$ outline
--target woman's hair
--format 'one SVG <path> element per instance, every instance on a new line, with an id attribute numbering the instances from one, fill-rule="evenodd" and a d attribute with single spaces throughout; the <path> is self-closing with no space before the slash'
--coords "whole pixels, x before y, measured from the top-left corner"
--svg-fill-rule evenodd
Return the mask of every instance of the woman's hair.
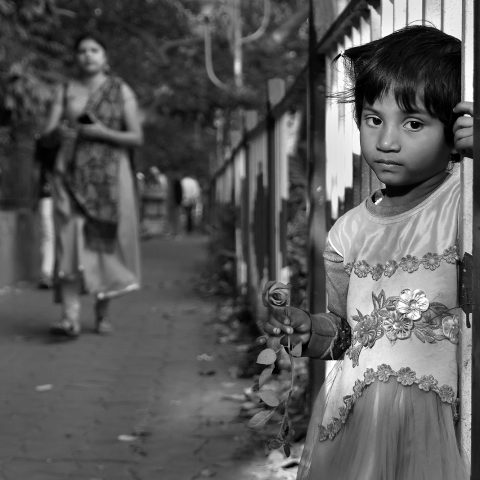
<path id="1" fill-rule="evenodd" d="M 73 47 L 74 52 L 77 52 L 82 42 L 87 39 L 92 40 L 99 44 L 104 50 L 107 50 L 105 41 L 104 41 L 102 37 L 98 32 L 92 31 L 88 31 L 82 33 L 76 37 L 74 42 Z"/>
<path id="2" fill-rule="evenodd" d="M 461 100 L 461 41 L 433 27 L 425 26 L 408 26 L 385 37 L 361 46 L 350 48 L 336 58 L 343 57 L 348 75 L 352 85 L 350 89 L 336 96 L 341 101 L 355 103 L 355 119 L 359 126 L 364 102 L 373 103 L 384 95 L 392 92 L 399 106 L 407 112 L 415 110 L 418 100 L 422 101 L 429 114 L 439 119 L 445 125 L 445 138 L 449 144 L 453 144 L 453 125 L 458 115 L 453 113 L 453 107 Z"/>

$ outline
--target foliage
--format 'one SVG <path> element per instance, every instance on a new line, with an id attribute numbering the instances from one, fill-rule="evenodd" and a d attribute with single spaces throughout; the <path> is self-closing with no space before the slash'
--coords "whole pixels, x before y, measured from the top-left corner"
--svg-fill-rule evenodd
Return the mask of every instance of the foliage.
<path id="1" fill-rule="evenodd" d="M 302 347 L 301 343 L 294 346 L 290 344 L 290 340 L 287 336 L 288 345 L 286 347 L 277 342 L 275 348 L 266 348 L 260 352 L 257 359 L 257 363 L 265 366 L 258 379 L 258 394 L 265 407 L 258 412 L 250 419 L 249 424 L 250 428 L 260 429 L 277 415 L 280 415 L 279 428 L 274 438 L 270 439 L 268 443 L 269 448 L 274 449 L 283 448 L 285 455 L 290 456 L 291 445 L 294 434 L 290 413 L 290 404 L 295 388 L 295 363 L 294 359 L 301 356 Z M 271 379 L 278 357 L 287 356 L 290 362 L 290 382 L 288 390 L 280 395 L 272 389 L 268 388 L 267 383 Z"/>
<path id="2" fill-rule="evenodd" d="M 292 303 L 303 308 L 308 308 L 306 295 L 307 283 L 308 279 L 307 262 L 308 222 L 306 200 L 308 195 L 307 188 L 307 174 L 306 165 L 307 165 L 304 141 L 301 133 L 295 153 L 290 156 L 289 161 L 289 186 L 286 241 L 287 243 L 287 261 L 290 271 L 290 281 L 292 288 Z"/>
<path id="3" fill-rule="evenodd" d="M 235 247 L 235 210 L 233 206 L 226 204 L 219 204 L 214 207 L 214 211 L 210 212 L 208 254 L 209 261 L 203 276 L 204 280 L 203 291 L 204 294 L 213 295 L 232 298 L 236 297 Z"/>
<path id="4" fill-rule="evenodd" d="M 295 369 L 295 359 L 302 356 L 302 342 L 292 345 L 290 335 L 268 337 L 266 341 L 267 347 L 258 354 L 257 363 L 265 366 L 259 377 L 256 389 L 264 407 L 249 420 L 249 427 L 259 429 L 266 425 L 271 419 L 280 416 L 280 427 L 273 438 L 269 440 L 268 445 L 271 449 L 283 448 L 285 455 L 289 458 L 294 432 L 290 412 L 290 403 L 295 392 L 301 390 L 295 383 L 296 376 Z M 268 281 L 262 292 L 262 302 L 271 312 L 276 311 L 285 315 L 285 310 L 291 303 L 291 286 L 275 281 Z M 288 359 L 290 375 L 289 387 L 284 392 L 277 392 L 271 389 L 267 384 L 271 378 L 277 363 L 281 363 L 284 358 Z M 287 346 L 281 343 L 286 337 Z"/>
<path id="5" fill-rule="evenodd" d="M 276 76 L 291 81 L 305 62 L 306 40 L 304 25 L 294 29 L 293 34 L 280 44 L 272 41 L 272 33 L 303 5 L 302 0 L 279 0 L 272 2 L 272 14 L 265 34 L 259 40 L 243 45 L 245 87 L 241 90 L 230 88 L 225 91 L 214 86 L 205 74 L 203 35 L 207 3 L 213 4 L 209 17 L 213 32 L 213 61 L 217 76 L 229 85 L 233 85 L 231 41 L 231 21 L 226 0 L 199 1 L 195 0 L 140 0 L 133 2 L 122 0 L 0 0 L 0 122 L 10 125 L 14 121 L 32 118 L 40 121 L 51 97 L 51 86 L 72 73 L 72 45 L 75 37 L 86 29 L 99 29 L 106 42 L 113 70 L 129 82 L 137 93 L 145 115 L 149 141 L 159 147 L 157 152 L 148 142 L 141 152 L 142 164 L 156 164 L 164 170 L 174 167 L 183 173 L 192 169 L 199 175 L 208 176 L 209 153 L 215 141 L 214 121 L 220 110 L 227 121 L 238 106 L 262 110 L 265 103 L 265 85 L 268 78 Z M 257 0 L 243 0 L 242 5 L 242 32 L 246 35 L 256 30 L 262 21 L 263 5 Z M 186 148 L 193 150 L 192 154 L 186 155 Z"/>

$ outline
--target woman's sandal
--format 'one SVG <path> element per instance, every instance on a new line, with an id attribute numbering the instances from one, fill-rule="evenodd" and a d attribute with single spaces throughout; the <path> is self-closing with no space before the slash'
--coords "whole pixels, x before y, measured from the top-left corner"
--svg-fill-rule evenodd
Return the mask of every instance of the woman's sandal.
<path id="1" fill-rule="evenodd" d="M 113 325 L 108 319 L 104 318 L 103 319 L 97 320 L 96 322 L 95 329 L 95 333 L 103 335 L 107 335 L 113 332 Z"/>
<path id="2" fill-rule="evenodd" d="M 50 328 L 50 333 L 54 335 L 58 335 L 63 336 L 70 338 L 77 338 L 80 334 L 80 326 L 71 322 L 70 320 L 63 319 L 53 324 Z"/>

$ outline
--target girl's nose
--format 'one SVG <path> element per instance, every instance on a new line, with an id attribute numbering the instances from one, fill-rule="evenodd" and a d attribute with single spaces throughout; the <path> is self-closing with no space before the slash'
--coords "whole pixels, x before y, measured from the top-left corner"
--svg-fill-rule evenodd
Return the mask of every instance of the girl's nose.
<path id="1" fill-rule="evenodd" d="M 380 132 L 377 141 L 377 149 L 381 151 L 400 151 L 400 145 L 397 133 L 395 128 L 389 127 L 384 127 Z"/>

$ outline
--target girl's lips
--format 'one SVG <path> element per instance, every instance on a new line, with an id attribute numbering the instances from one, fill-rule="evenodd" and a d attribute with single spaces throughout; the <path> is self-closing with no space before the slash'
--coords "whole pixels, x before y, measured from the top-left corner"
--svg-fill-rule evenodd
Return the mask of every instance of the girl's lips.
<path id="1" fill-rule="evenodd" d="M 375 163 L 382 164 L 382 165 L 395 166 L 399 166 L 402 164 L 400 163 L 392 160 L 380 159 L 375 162 Z"/>

